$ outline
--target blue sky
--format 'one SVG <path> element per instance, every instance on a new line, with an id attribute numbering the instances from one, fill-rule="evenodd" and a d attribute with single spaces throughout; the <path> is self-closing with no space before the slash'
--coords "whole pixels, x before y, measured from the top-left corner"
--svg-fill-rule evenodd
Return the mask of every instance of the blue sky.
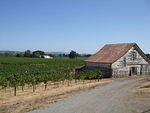
<path id="1" fill-rule="evenodd" d="M 74 50 L 80 53 L 94 53 L 102 47 L 103 45 L 111 43 L 127 43 L 136 42 L 142 49 L 146 53 L 150 53 L 150 0 L 0 0 L 0 50 L 16 50 L 23 51 L 29 49 L 33 51 L 38 49 L 46 51 L 62 51 L 69 52 L 70 50 Z"/>

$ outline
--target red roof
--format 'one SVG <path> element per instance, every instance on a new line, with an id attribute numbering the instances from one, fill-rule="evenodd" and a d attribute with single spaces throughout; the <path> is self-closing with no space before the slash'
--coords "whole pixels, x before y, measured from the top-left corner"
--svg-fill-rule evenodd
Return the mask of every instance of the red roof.
<path id="1" fill-rule="evenodd" d="M 136 45 L 135 43 L 127 43 L 125 44 L 112 44 L 106 45 L 95 54 L 86 59 L 85 62 L 90 62 L 105 63 L 112 63 L 119 59 L 121 57 L 129 51 L 132 47 Z"/>

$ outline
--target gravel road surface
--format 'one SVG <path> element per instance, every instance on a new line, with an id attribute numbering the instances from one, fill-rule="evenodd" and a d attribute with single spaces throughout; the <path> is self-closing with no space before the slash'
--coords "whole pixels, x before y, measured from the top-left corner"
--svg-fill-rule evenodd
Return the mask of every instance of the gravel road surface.
<path id="1" fill-rule="evenodd" d="M 74 96 L 70 97 L 58 102 L 51 104 L 48 105 L 37 110 L 30 112 L 31 113 L 150 113 L 150 98 L 140 98 L 135 95 L 132 91 L 133 88 L 137 86 L 140 80 L 142 80 L 141 77 L 140 79 L 128 80 L 120 80 L 103 86 L 99 86 L 93 89 L 85 91 L 82 91 L 77 94 Z"/>

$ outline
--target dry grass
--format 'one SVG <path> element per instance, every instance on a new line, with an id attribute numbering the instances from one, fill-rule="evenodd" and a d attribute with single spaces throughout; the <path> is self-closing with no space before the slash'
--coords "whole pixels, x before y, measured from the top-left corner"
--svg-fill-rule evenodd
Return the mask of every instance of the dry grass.
<path id="1" fill-rule="evenodd" d="M 50 103 L 52 103 L 63 99 L 76 93 L 74 93 L 74 92 L 91 88 L 101 85 L 107 84 L 117 80 L 134 79 L 143 77 L 145 76 L 133 76 L 131 77 L 117 78 L 103 79 L 98 82 L 99 81 L 91 80 L 93 81 L 85 80 L 83 84 L 83 81 L 78 81 L 77 85 L 74 80 L 73 80 L 69 86 L 67 80 L 64 84 L 60 83 L 59 82 L 59 87 L 55 87 L 57 86 L 50 82 L 48 84 L 47 90 L 44 89 L 44 84 L 39 84 L 37 87 L 35 92 L 33 94 L 32 87 L 25 86 L 24 91 L 21 90 L 21 87 L 18 88 L 17 92 L 17 96 L 14 96 L 12 88 L 8 88 L 5 90 L 0 90 L 0 113 L 22 113 L 30 111 L 38 108 Z M 146 86 L 148 86 L 150 85 L 150 81 L 145 81 L 139 84 L 141 85 L 139 86 L 135 89 L 134 88 L 134 92 L 136 92 L 143 95 L 143 94 L 147 96 L 149 95 L 150 97 L 150 88 Z"/>
<path id="2" fill-rule="evenodd" d="M 33 93 L 32 91 L 32 87 L 28 88 L 29 87 L 25 87 L 25 89 L 23 92 L 20 87 L 17 91 L 17 96 L 13 96 L 13 89 L 7 89 L 6 91 L 2 90 L 0 92 L 0 109 L 1 113 L 23 113 L 31 110 L 36 109 L 42 106 L 50 103 L 55 102 L 66 97 L 67 97 L 74 93 L 71 92 L 73 92 L 85 89 L 91 88 L 96 86 L 110 83 L 114 81 L 115 80 L 109 79 L 102 79 L 104 80 L 100 80 L 99 82 L 94 80 L 92 81 L 87 81 L 89 80 L 84 81 L 84 85 L 83 82 L 83 81 L 78 82 L 78 84 L 76 84 L 73 80 L 69 87 L 67 82 L 64 84 L 59 85 L 59 87 L 55 88 L 54 89 L 54 85 L 51 83 L 48 84 L 48 86 L 47 90 L 44 90 L 44 84 L 41 84 L 37 86 L 36 92 Z"/>
<path id="3" fill-rule="evenodd" d="M 139 86 L 134 89 L 133 91 L 139 95 L 145 97 L 150 97 L 150 79 L 148 78 L 144 79 L 144 80 L 140 82 Z"/>

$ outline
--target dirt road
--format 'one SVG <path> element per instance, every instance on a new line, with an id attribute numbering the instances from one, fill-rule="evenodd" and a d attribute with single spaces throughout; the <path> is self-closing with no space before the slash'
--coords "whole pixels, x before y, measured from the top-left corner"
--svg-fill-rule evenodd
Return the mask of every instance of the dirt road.
<path id="1" fill-rule="evenodd" d="M 57 102 L 52 104 L 50 104 L 37 110 L 30 112 L 31 113 L 150 113 L 150 98 L 143 98 L 136 95 L 138 94 L 133 93 L 132 89 L 137 86 L 142 79 L 140 78 L 132 80 L 120 80 L 103 86 L 99 86 L 93 89 L 85 91 L 80 92 L 76 95 L 72 97 L 67 98 L 62 101 Z"/>

